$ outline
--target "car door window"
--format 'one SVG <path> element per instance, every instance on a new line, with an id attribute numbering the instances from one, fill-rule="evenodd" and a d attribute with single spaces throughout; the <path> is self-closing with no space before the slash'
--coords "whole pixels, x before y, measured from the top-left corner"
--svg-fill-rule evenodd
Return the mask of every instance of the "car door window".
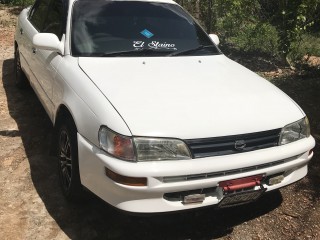
<path id="1" fill-rule="evenodd" d="M 30 21 L 33 25 L 40 33 L 43 28 L 44 24 L 44 23 L 47 17 L 48 9 L 51 0 L 40 0 L 36 1 L 30 13 L 29 18 Z"/>
<path id="2" fill-rule="evenodd" d="M 49 7 L 48 15 L 46 20 L 42 31 L 40 32 L 51 33 L 52 33 L 58 36 L 59 39 L 61 39 L 63 31 L 63 4 L 61 0 L 53 0 L 50 6 Z"/>

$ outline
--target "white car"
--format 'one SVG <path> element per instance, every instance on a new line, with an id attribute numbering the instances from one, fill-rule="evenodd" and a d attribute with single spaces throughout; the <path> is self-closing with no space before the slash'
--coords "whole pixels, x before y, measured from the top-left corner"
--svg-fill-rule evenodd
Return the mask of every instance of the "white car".
<path id="1" fill-rule="evenodd" d="M 15 37 L 15 66 L 17 87 L 25 87 L 27 78 L 41 101 L 55 128 L 55 140 L 62 190 L 68 200 L 79 200 L 85 188 L 89 190 L 116 208 L 129 212 L 144 213 L 165 212 L 210 206 L 227 207 L 254 201 L 264 192 L 278 189 L 301 179 L 307 174 L 307 165 L 313 154 L 312 150 L 315 145 L 306 115 L 296 103 L 285 94 L 266 80 L 223 55 L 217 46 L 220 42 L 216 35 L 208 35 L 176 2 L 169 0 L 120 1 L 114 0 L 37 0 L 33 6 L 23 10 L 19 16 Z"/>

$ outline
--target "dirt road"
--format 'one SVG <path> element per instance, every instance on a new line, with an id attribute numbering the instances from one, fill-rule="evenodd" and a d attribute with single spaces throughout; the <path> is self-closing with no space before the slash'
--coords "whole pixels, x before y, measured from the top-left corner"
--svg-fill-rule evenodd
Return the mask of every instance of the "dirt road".
<path id="1" fill-rule="evenodd" d="M 13 27 L 18 10 L 5 8 L 0 5 L 0 239 L 129 239 L 237 239 L 241 240 L 260 239 L 320 239 L 320 174 L 319 163 L 320 149 L 318 144 L 315 150 L 316 156 L 311 162 L 308 176 L 301 181 L 284 189 L 268 194 L 257 202 L 249 205 L 223 210 L 208 209 L 192 212 L 180 213 L 149 217 L 138 217 L 128 216 L 114 210 L 98 199 L 93 197 L 87 204 L 74 205 L 67 203 L 59 190 L 55 159 L 49 156 L 49 149 L 52 132 L 52 126 L 44 110 L 31 89 L 21 91 L 15 88 L 13 70 Z M 296 100 L 308 114 L 311 121 L 314 133 L 319 133 L 320 115 L 319 107 L 320 99 L 320 80 L 314 76 L 297 76 L 295 80 L 290 77 L 279 78 L 275 83 Z"/>

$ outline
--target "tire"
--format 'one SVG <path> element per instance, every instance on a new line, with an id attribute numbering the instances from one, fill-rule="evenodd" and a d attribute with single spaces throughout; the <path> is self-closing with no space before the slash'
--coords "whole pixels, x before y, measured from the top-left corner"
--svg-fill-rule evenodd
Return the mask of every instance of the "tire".
<path id="1" fill-rule="evenodd" d="M 83 187 L 80 180 L 79 168 L 78 157 L 77 134 L 77 130 L 74 123 L 70 118 L 66 118 L 65 122 L 61 123 L 57 128 L 56 136 L 56 140 L 58 164 L 59 178 L 60 186 L 62 190 L 63 194 L 68 201 L 75 202 L 81 202 L 85 199 L 85 195 Z"/>
<path id="2" fill-rule="evenodd" d="M 17 47 L 15 48 L 14 57 L 14 64 L 15 80 L 15 84 L 17 88 L 21 89 L 25 89 L 28 85 L 28 81 L 21 67 L 20 55 L 19 48 Z"/>

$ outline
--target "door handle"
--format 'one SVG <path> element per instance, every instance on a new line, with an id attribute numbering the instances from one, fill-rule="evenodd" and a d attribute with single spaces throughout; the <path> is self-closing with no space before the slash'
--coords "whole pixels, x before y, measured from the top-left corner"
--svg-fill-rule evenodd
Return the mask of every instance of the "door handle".
<path id="1" fill-rule="evenodd" d="M 21 27 L 20 29 L 20 33 L 22 36 L 23 32 L 23 29 Z"/>
<path id="2" fill-rule="evenodd" d="M 32 47 L 32 53 L 35 54 L 36 54 L 37 50 L 35 47 Z"/>

